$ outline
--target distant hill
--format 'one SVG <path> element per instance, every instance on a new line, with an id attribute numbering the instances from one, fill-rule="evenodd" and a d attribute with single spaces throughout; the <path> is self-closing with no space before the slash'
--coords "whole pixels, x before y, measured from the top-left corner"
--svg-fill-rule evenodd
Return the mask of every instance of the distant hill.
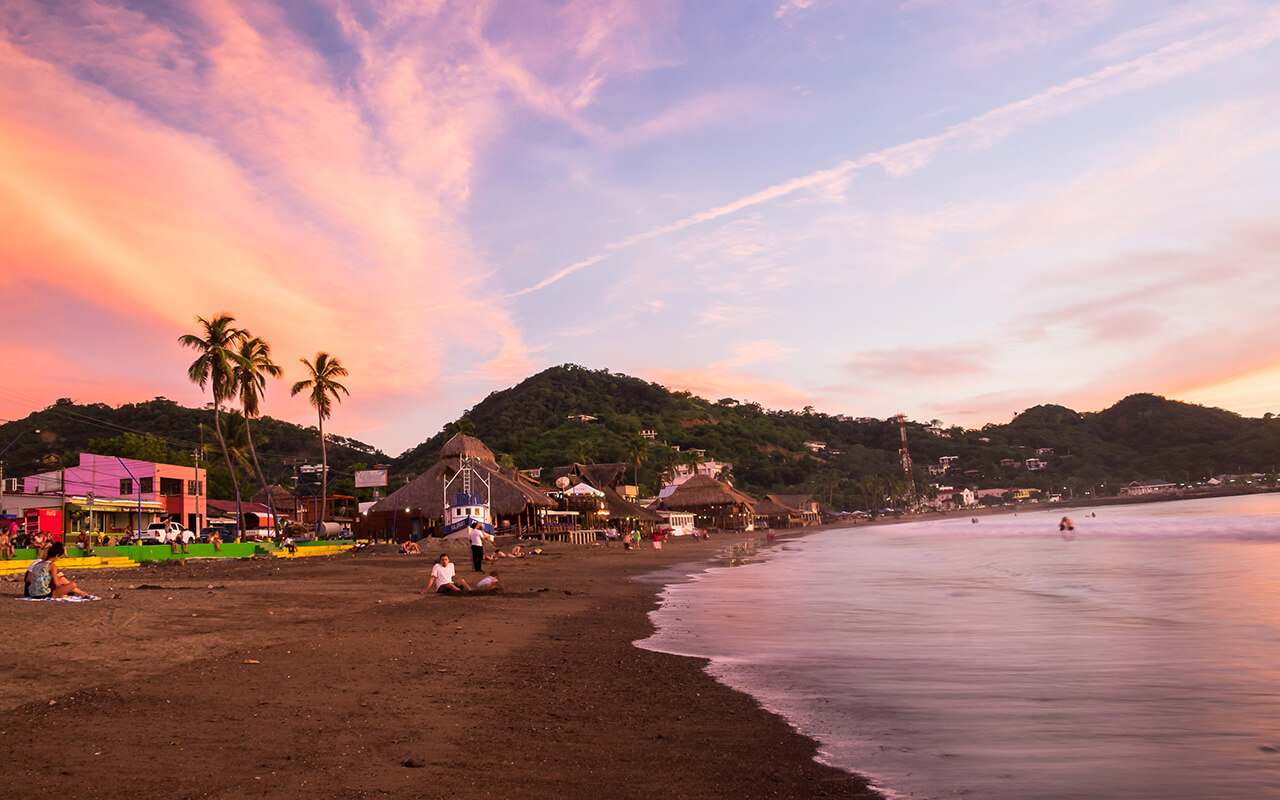
<path id="1" fill-rule="evenodd" d="M 805 492 L 843 508 L 865 507 L 901 489 L 898 424 L 885 420 L 858 421 L 811 411 L 774 411 L 729 397 L 711 401 L 622 374 L 565 364 L 542 371 L 509 389 L 494 392 L 436 435 L 392 461 L 394 474 L 418 474 L 436 461 L 442 445 L 459 430 L 474 434 L 520 468 L 552 467 L 578 461 L 632 463 L 640 430 L 654 431 L 654 439 L 638 449 L 645 454 L 638 474 L 644 492 L 654 492 L 663 470 L 694 448 L 705 450 L 708 458 L 731 463 L 734 484 L 748 493 Z M 1114 489 L 1132 480 L 1192 481 L 1222 473 L 1275 473 L 1280 454 L 1280 420 L 1246 418 L 1228 411 L 1138 393 L 1098 413 L 1082 413 L 1057 405 L 1035 406 L 1004 425 L 988 425 L 982 431 L 940 430 L 918 422 L 908 422 L 908 439 L 918 481 L 977 488 L 1015 486 L 1070 493 Z M 930 478 L 927 468 L 946 456 L 957 456 L 947 474 Z M 1028 471 L 1024 463 L 1043 449 L 1044 470 Z M 825 448 L 815 452 L 805 442 L 825 442 Z"/>
<path id="2" fill-rule="evenodd" d="M 379 463 L 391 463 L 392 488 L 434 464 L 444 443 L 460 430 L 480 437 L 503 460 L 522 469 L 549 468 L 575 462 L 627 462 L 627 481 L 637 474 L 633 456 L 643 454 L 638 474 L 643 493 L 655 493 L 663 473 L 698 449 L 711 459 L 731 463 L 734 485 L 749 493 L 812 493 L 836 508 L 872 508 L 906 491 L 899 460 L 900 428 L 891 420 L 858 420 L 811 411 L 768 410 L 750 402 L 727 397 L 711 401 L 633 377 L 569 364 L 547 369 L 506 390 L 496 391 L 426 441 L 393 459 L 364 443 L 330 434 L 329 460 L 336 474 Z M 1223 473 L 1275 473 L 1280 459 L 1280 419 L 1258 418 L 1137 393 L 1097 413 L 1083 413 L 1058 405 L 1035 405 L 1008 423 L 969 431 L 908 422 L 908 439 L 917 481 L 925 493 L 930 482 L 961 488 L 1026 487 L 1067 494 L 1102 491 L 1109 494 L 1128 481 L 1155 479 L 1187 483 Z M 0 442 L 8 442 L 23 429 L 41 428 L 41 435 L 27 434 L 4 457 L 7 476 L 32 474 L 49 455 L 74 464 L 76 454 L 89 449 L 122 455 L 140 450 L 154 459 L 187 464 L 212 418 L 209 409 L 188 409 L 164 398 L 114 408 L 103 404 L 79 405 L 66 400 L 0 428 Z M 269 480 L 287 480 L 297 463 L 319 463 L 320 449 L 315 429 L 267 418 L 252 422 Z M 230 497 L 230 483 L 220 457 L 207 456 L 212 497 Z M 947 455 L 956 457 L 945 474 L 930 476 L 928 467 Z M 1043 470 L 1028 471 L 1025 460 L 1039 457 L 1046 463 Z M 354 493 L 349 478 L 337 482 L 335 492 Z M 651 441 L 640 437 L 640 431 L 652 431 Z"/>
<path id="3" fill-rule="evenodd" d="M 22 419 L 0 425 L 0 447 L 27 430 L 4 456 L 5 476 L 19 477 L 47 469 L 78 463 L 78 453 L 91 451 L 189 465 L 203 442 L 214 446 L 202 456 L 209 470 L 209 495 L 217 500 L 233 497 L 230 481 L 212 429 L 212 410 L 187 408 L 160 396 L 150 401 L 113 407 L 105 404 L 79 404 L 63 399 Z M 293 474 L 296 465 L 321 462 L 320 443 L 316 429 L 265 417 L 251 422 L 260 461 L 269 482 L 287 481 Z M 390 462 L 389 457 L 363 442 L 329 434 L 328 454 L 331 473 L 348 473 L 353 466 Z M 351 493 L 354 489 L 349 479 L 336 482 L 334 492 Z M 257 491 L 257 482 L 242 485 L 245 491 Z"/>

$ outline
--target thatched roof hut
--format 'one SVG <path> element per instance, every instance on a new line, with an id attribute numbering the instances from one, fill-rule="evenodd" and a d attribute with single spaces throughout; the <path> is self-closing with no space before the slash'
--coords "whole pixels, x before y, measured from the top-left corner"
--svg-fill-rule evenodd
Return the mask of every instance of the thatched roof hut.
<path id="1" fill-rule="evenodd" d="M 498 467 L 491 451 L 479 439 L 459 433 L 449 440 L 442 449 L 441 460 L 425 472 L 379 501 L 370 509 L 370 513 L 396 513 L 414 518 L 438 519 L 443 517 L 445 505 L 445 481 L 460 471 L 462 458 L 471 458 L 470 466 L 489 481 L 489 508 L 495 521 L 525 517 L 531 524 L 536 508 L 555 508 L 555 503 L 511 469 Z"/>
<path id="2" fill-rule="evenodd" d="M 492 451 L 478 438 L 459 433 L 453 436 L 442 448 L 441 455 L 441 461 L 453 460 L 455 464 L 463 457 L 477 458 L 486 463 L 496 463 L 496 459 Z"/>
<path id="3" fill-rule="evenodd" d="M 623 463 L 589 464 L 574 463 L 570 466 L 554 467 L 553 472 L 554 478 L 567 477 L 572 478 L 579 478 L 595 488 L 603 489 L 607 486 L 616 487 L 622 480 L 627 466 Z"/>
<path id="4" fill-rule="evenodd" d="M 622 463 L 592 464 L 580 464 L 576 463 L 570 466 L 554 468 L 553 474 L 556 478 L 563 477 L 580 480 L 604 494 L 603 502 L 606 515 L 613 520 L 630 520 L 641 523 L 651 523 L 663 521 L 663 517 L 656 512 L 628 500 L 615 489 L 622 480 L 625 472 L 626 465 Z"/>
<path id="5" fill-rule="evenodd" d="M 606 487 L 600 490 L 604 492 L 604 500 L 610 518 L 633 520 L 644 523 L 660 522 L 664 519 L 660 514 L 626 499 L 612 487 Z"/>
<path id="6" fill-rule="evenodd" d="M 408 509 L 430 518 L 442 517 L 445 506 L 445 479 L 457 473 L 459 469 L 442 460 L 407 484 L 376 503 L 370 510 L 374 512 Z M 495 519 L 515 517 L 534 508 L 554 508 L 555 504 L 542 493 L 527 485 L 507 477 L 496 465 L 472 461 L 472 467 L 488 479 L 490 486 L 489 504 L 491 513 Z"/>
<path id="7" fill-rule="evenodd" d="M 707 475 L 699 474 L 691 477 L 660 502 L 665 510 L 693 512 L 700 527 L 739 530 L 745 529 L 752 522 L 752 511 L 758 501 Z"/>

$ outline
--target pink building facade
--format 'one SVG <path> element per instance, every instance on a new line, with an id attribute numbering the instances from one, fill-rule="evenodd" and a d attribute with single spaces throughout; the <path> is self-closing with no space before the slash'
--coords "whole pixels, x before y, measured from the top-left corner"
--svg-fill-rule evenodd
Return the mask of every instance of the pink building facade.
<path id="1" fill-rule="evenodd" d="M 23 478 L 23 494 L 60 494 L 89 510 L 88 530 L 120 533 L 129 527 L 137 529 L 159 519 L 171 519 L 194 531 L 200 530 L 207 520 L 206 471 L 202 468 L 158 463 L 86 453 L 81 453 L 79 465 Z"/>

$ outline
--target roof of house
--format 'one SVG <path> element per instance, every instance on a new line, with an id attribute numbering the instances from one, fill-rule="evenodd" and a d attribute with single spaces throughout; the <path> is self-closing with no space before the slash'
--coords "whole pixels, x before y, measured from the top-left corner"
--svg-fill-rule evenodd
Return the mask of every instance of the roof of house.
<path id="1" fill-rule="evenodd" d="M 496 464 L 496 459 L 492 451 L 479 439 L 462 433 L 458 433 L 445 443 L 441 452 L 441 459 L 467 457 L 478 458 L 485 462 Z"/>
<path id="2" fill-rule="evenodd" d="M 595 488 L 602 489 L 608 486 L 616 486 L 621 481 L 627 465 L 622 463 L 588 464 L 573 463 L 573 465 L 557 467 L 553 469 L 554 478 L 577 476 Z"/>
<path id="3" fill-rule="evenodd" d="M 676 510 L 716 505 L 743 505 L 754 508 L 756 500 L 709 476 L 702 474 L 698 474 L 691 477 L 681 484 L 668 496 L 661 501 L 664 509 Z"/>
<path id="4" fill-rule="evenodd" d="M 556 504 L 534 487 L 507 474 L 512 468 L 500 468 L 492 461 L 492 452 L 477 439 L 459 433 L 446 444 L 442 452 L 442 460 L 404 486 L 380 500 L 372 507 L 372 511 L 389 511 L 407 508 L 417 509 L 429 516 L 442 516 L 445 505 L 444 481 L 459 471 L 456 459 L 465 454 L 472 457 L 471 468 L 483 473 L 490 483 L 489 507 L 493 516 L 512 516 L 532 507 L 554 508 Z"/>
<path id="5" fill-rule="evenodd" d="M 602 489 L 610 518 L 630 518 L 645 521 L 656 522 L 665 519 L 655 511 L 627 500 L 614 488 L 606 486 Z"/>
<path id="6" fill-rule="evenodd" d="M 206 502 L 209 509 L 232 515 L 236 514 L 236 503 L 233 499 L 229 501 L 212 499 L 207 499 Z M 240 504 L 240 509 L 241 513 L 268 513 L 269 509 L 266 505 L 260 503 L 242 500 Z"/>
<path id="7" fill-rule="evenodd" d="M 779 494 L 771 494 L 766 496 L 772 500 L 795 511 L 801 511 L 800 506 L 808 503 L 813 502 L 813 496 L 809 494 L 791 494 L 787 495 Z"/>
<path id="8" fill-rule="evenodd" d="M 789 515 L 796 512 L 796 509 L 782 505 L 773 500 L 769 495 L 764 499 L 757 501 L 753 509 L 754 514 L 760 516 L 778 516 Z"/>

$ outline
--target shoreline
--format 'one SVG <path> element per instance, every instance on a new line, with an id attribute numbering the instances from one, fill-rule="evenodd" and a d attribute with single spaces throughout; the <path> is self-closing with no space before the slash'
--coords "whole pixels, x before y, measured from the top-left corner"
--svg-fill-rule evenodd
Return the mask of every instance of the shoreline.
<path id="1" fill-rule="evenodd" d="M 660 551 L 550 544 L 541 557 L 494 563 L 510 593 L 483 597 L 422 596 L 435 547 L 420 557 L 370 552 L 292 561 L 191 562 L 117 571 L 72 571 L 72 577 L 96 593 L 121 597 L 92 604 L 0 602 L 0 624 L 21 632 L 0 662 L 15 679 L 0 689 L 0 762 L 11 785 L 35 797 L 120 797 L 144 794 L 179 797 L 247 797 L 595 798 L 603 789 L 621 797 L 652 798 L 656 793 L 703 797 L 880 798 L 861 777 L 815 761 L 819 746 L 747 695 L 717 683 L 704 670 L 706 661 L 637 647 L 653 630 L 649 616 L 666 584 L 643 577 L 678 568 L 692 572 L 732 545 L 762 539 L 759 533 L 670 542 Z M 845 525 L 790 530 L 781 540 Z"/>

